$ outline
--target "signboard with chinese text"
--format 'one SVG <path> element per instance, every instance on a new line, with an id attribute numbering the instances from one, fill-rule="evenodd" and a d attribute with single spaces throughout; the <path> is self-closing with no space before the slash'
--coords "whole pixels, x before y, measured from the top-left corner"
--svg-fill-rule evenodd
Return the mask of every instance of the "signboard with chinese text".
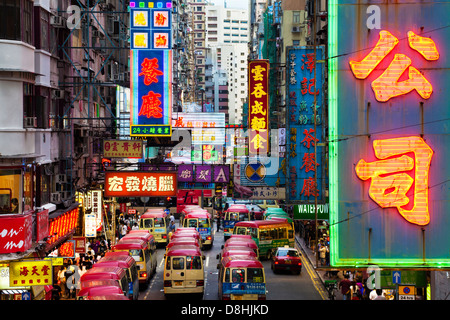
<path id="1" fill-rule="evenodd" d="M 168 172 L 131 172 L 105 172 L 105 180 L 104 197 L 141 197 L 148 196 L 153 197 L 176 196 L 177 186 L 177 180 L 176 173 Z"/>
<path id="2" fill-rule="evenodd" d="M 225 145 L 225 113 L 177 113 L 172 120 L 172 127 L 180 129 L 190 129 L 192 132 L 192 145 Z"/>
<path id="3" fill-rule="evenodd" d="M 36 240 L 39 241 L 43 240 L 44 238 L 48 236 L 48 228 L 49 222 L 48 224 L 49 218 L 49 210 L 47 209 L 36 213 L 36 221 L 37 219 L 36 228 Z"/>
<path id="4" fill-rule="evenodd" d="M 211 182 L 216 183 L 228 183 L 230 178 L 230 169 L 228 165 L 194 165 L 179 165 L 178 167 L 177 180 L 180 182 L 186 182 L 209 183 Z"/>
<path id="5" fill-rule="evenodd" d="M 49 221 L 49 236 L 47 242 L 48 244 L 52 244 L 58 241 L 62 238 L 74 232 L 76 227 L 78 223 L 78 215 L 79 211 L 78 207 L 70 210 L 55 218 L 51 218 Z"/>
<path id="6" fill-rule="evenodd" d="M 448 97 L 450 86 L 450 72 L 447 55 L 450 50 L 450 29 L 441 27 L 447 25 L 450 12 L 450 2 L 423 1 L 417 2 L 373 2 L 362 4 L 358 1 L 331 0 L 329 4 L 329 48 L 328 53 L 329 109 L 329 139 L 330 262 L 332 266 L 360 266 L 374 264 L 380 267 L 411 268 L 450 267 L 450 257 L 446 243 L 450 243 L 449 224 L 450 198 L 448 197 L 450 169 L 448 162 L 450 155 L 450 137 Z M 379 14 L 368 14 L 374 7 Z M 374 16 L 379 23 L 374 25 Z"/>
<path id="7" fill-rule="evenodd" d="M 31 286 L 44 285 L 52 285 L 53 281 L 52 264 L 51 260 L 38 260 L 34 261 L 29 261 L 11 262 L 9 270 L 10 284 L 11 287 Z"/>
<path id="8" fill-rule="evenodd" d="M 130 136 L 171 136 L 172 131 L 171 127 L 172 109 L 172 50 L 130 50 L 130 57 L 131 69 L 130 86 L 131 93 L 130 110 Z"/>
<path id="9" fill-rule="evenodd" d="M 92 203 L 92 212 L 96 217 L 96 227 L 97 231 L 101 231 L 103 218 L 102 212 L 103 214 L 103 201 L 102 190 L 93 190 L 91 191 Z"/>
<path id="10" fill-rule="evenodd" d="M 103 156 L 106 158 L 117 158 L 115 157 L 124 158 L 143 158 L 143 144 L 142 140 L 103 140 Z"/>
<path id="11" fill-rule="evenodd" d="M 324 167 L 323 160 L 324 150 L 317 145 L 324 142 L 323 129 L 323 64 L 316 61 L 323 59 L 323 46 L 318 46 L 315 53 L 313 47 L 287 47 L 286 55 L 287 63 L 287 95 L 286 99 L 287 109 L 286 152 L 289 173 L 287 179 L 288 199 L 295 202 L 314 202 L 316 197 L 320 200 L 324 198 L 323 189 L 325 184 L 323 171 Z M 314 176 L 317 172 L 317 182 Z"/>
<path id="12" fill-rule="evenodd" d="M 248 89 L 249 105 L 249 122 L 248 126 L 249 130 L 249 154 L 267 156 L 269 155 L 269 94 L 268 96 L 269 88 L 268 80 L 269 78 L 269 62 L 266 60 L 254 60 L 249 62 L 248 71 L 248 77 L 249 85 Z"/>
<path id="13" fill-rule="evenodd" d="M 131 50 L 153 49 L 153 50 L 166 49 L 172 49 L 172 33 L 171 29 L 172 23 L 171 6 L 171 2 L 164 3 L 166 5 L 163 9 L 163 2 L 158 2 L 161 3 L 160 8 L 156 7 L 151 8 L 139 7 L 130 7 L 130 46 Z"/>

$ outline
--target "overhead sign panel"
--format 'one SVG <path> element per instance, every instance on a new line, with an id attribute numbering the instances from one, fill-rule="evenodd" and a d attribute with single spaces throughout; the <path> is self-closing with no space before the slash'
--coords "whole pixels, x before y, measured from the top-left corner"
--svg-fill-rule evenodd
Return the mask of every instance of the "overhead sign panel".
<path id="1" fill-rule="evenodd" d="M 149 196 L 153 197 L 176 196 L 177 184 L 177 178 L 176 173 L 170 172 L 105 172 L 105 180 L 104 197 L 140 197 Z"/>
<path id="2" fill-rule="evenodd" d="M 439 2 L 428 0 L 417 2 L 375 2 L 364 4 L 355 0 L 331 0 L 329 4 L 329 46 L 328 51 L 329 111 L 330 249 L 331 265 L 345 267 L 375 264 L 381 267 L 411 268 L 450 267 L 449 248 L 441 244 L 450 242 L 448 230 L 450 205 L 448 194 L 450 168 L 447 164 L 450 156 L 450 130 L 445 119 L 449 118 L 448 98 L 450 74 L 446 53 L 450 52 L 450 29 L 441 27 L 448 24 L 450 1 Z"/>

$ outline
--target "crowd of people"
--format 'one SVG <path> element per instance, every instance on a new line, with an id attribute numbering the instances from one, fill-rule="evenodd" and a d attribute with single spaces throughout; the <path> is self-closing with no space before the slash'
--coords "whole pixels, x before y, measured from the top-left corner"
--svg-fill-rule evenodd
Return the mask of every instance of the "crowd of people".
<path id="1" fill-rule="evenodd" d="M 366 284 L 368 281 L 364 281 L 361 274 L 357 274 L 352 280 L 352 274 L 349 272 L 344 272 L 344 278 L 339 283 L 338 288 L 342 294 L 344 300 L 387 300 L 385 293 L 382 289 L 369 289 Z"/>

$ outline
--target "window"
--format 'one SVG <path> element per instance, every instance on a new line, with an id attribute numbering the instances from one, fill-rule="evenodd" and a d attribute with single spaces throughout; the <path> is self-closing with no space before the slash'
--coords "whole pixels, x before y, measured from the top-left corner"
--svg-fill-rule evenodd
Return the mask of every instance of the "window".
<path id="1" fill-rule="evenodd" d="M 245 281 L 245 269 L 232 269 L 231 276 L 232 283 L 244 283 Z"/>
<path id="2" fill-rule="evenodd" d="M 201 270 L 202 267 L 201 258 L 200 256 L 186 256 L 186 269 L 189 270 Z"/>
<path id="3" fill-rule="evenodd" d="M 299 46 L 300 44 L 300 40 L 293 40 L 293 45 L 295 46 Z"/>
<path id="4" fill-rule="evenodd" d="M 247 268 L 247 282 L 250 283 L 264 283 L 264 279 L 263 270 L 262 268 Z"/>
<path id="5" fill-rule="evenodd" d="M 4 189 L 0 190 L 0 213 L 18 213 L 22 212 L 22 202 L 17 200 L 21 199 L 20 192 L 19 188 L 21 179 L 21 170 L 2 170 L 0 173 L 0 184 Z"/>
<path id="6" fill-rule="evenodd" d="M 300 22 L 300 11 L 293 11 L 293 23 L 295 24 L 299 24 Z"/>
<path id="7" fill-rule="evenodd" d="M 165 227 L 165 223 L 164 218 L 154 218 L 155 227 Z"/>
<path id="8" fill-rule="evenodd" d="M 146 228 L 152 228 L 153 226 L 153 219 L 143 219 L 143 227 Z"/>
<path id="9" fill-rule="evenodd" d="M 32 117 L 36 116 L 35 110 L 34 107 L 34 96 L 35 94 L 34 89 L 34 85 L 29 83 L 23 83 L 23 103 L 24 117 Z"/>
<path id="10" fill-rule="evenodd" d="M 172 266 L 173 270 L 183 270 L 184 268 L 184 258 L 182 257 L 176 257 L 172 258 Z"/>
<path id="11" fill-rule="evenodd" d="M 32 44 L 32 18 L 33 2 L 27 0 L 24 4 L 23 11 L 23 26 L 22 24 L 23 30 L 23 41 L 29 44 Z"/>
<path id="12" fill-rule="evenodd" d="M 0 24 L 0 38 L 10 40 L 21 40 L 21 22 L 20 5 L 20 1 L 12 0 L 0 0 L 0 21 L 2 21 Z"/>
<path id="13" fill-rule="evenodd" d="M 40 49 L 50 52 L 49 33 L 49 13 L 41 7 L 40 14 L 40 33 L 37 35 L 40 37 L 40 41 L 39 46 L 40 44 Z"/>

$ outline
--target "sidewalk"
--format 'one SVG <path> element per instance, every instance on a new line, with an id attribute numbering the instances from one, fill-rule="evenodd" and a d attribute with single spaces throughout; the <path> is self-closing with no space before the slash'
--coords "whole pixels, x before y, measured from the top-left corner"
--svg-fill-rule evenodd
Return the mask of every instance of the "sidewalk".
<path id="1" fill-rule="evenodd" d="M 316 261 L 315 252 L 305 244 L 304 239 L 297 234 L 296 233 L 295 237 L 297 245 L 302 252 L 304 257 L 306 257 L 323 285 L 325 285 L 325 280 L 337 280 L 338 285 L 343 278 L 342 271 L 338 271 L 337 276 L 328 276 L 327 271 L 316 268 Z M 339 289 L 335 291 L 336 300 L 343 300 L 343 297 Z"/>

